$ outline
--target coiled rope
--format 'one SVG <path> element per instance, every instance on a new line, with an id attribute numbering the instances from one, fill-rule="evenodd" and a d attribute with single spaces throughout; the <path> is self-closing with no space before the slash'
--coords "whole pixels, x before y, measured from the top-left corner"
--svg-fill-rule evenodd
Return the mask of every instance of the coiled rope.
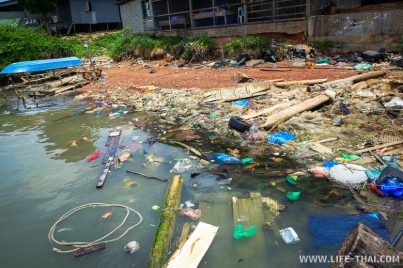
<path id="1" fill-rule="evenodd" d="M 88 203 L 90 204 L 85 204 L 72 209 L 60 217 L 53 225 L 50 230 L 48 234 L 48 238 L 51 243 L 61 246 L 69 246 L 74 247 L 74 249 L 68 250 L 62 250 L 58 248 L 53 248 L 53 251 L 60 253 L 71 253 L 83 248 L 103 243 L 108 243 L 116 241 L 120 239 L 125 236 L 128 232 L 140 224 L 143 220 L 141 214 L 137 211 L 127 206 L 119 204 L 95 203 Z M 117 227 L 107 234 L 91 242 L 65 242 L 59 241 L 54 237 L 54 233 L 56 229 L 57 225 L 63 221 L 71 215 L 83 209 L 90 207 L 120 207 L 126 209 L 126 214 L 123 220 Z M 130 212 L 136 213 L 139 218 L 139 221 L 133 225 L 129 226 L 121 235 L 115 238 L 111 239 L 106 239 L 113 234 L 124 225 L 126 221 L 130 214 Z"/>

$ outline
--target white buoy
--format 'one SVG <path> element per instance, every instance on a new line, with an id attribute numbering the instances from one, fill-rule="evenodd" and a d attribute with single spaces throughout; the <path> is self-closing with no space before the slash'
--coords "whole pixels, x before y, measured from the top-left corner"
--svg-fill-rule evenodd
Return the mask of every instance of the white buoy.
<path id="1" fill-rule="evenodd" d="M 124 246 L 124 249 L 125 253 L 132 254 L 136 252 L 140 249 L 140 246 L 138 242 L 136 241 L 132 241 L 130 242 Z"/>

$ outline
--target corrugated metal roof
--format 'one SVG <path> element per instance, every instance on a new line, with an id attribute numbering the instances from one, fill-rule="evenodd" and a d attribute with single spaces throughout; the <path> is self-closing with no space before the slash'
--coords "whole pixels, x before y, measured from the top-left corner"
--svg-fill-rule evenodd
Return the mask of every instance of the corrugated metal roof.
<path id="1" fill-rule="evenodd" d="M 0 7 L 5 6 L 17 4 L 17 0 L 0 0 Z"/>

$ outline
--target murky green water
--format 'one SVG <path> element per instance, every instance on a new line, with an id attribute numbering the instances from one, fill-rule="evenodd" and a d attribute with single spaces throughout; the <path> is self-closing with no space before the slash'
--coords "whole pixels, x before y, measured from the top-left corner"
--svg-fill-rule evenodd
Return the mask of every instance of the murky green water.
<path id="1" fill-rule="evenodd" d="M 0 112 L 0 202 L 2 206 L 0 221 L 0 253 L 1 267 L 145 267 L 156 228 L 158 224 L 160 212 L 150 209 L 154 205 L 163 206 L 167 183 L 126 174 L 124 170 L 129 169 L 168 179 L 172 175 L 169 171 L 175 163 L 175 159 L 188 157 L 184 149 L 161 143 L 137 143 L 150 137 L 147 131 L 133 127 L 132 120 L 145 118 L 145 114 L 128 114 L 111 120 L 107 114 L 96 115 L 83 113 L 84 103 L 63 103 L 58 106 L 21 113 L 10 113 L 6 105 L 2 106 Z M 303 191 L 301 200 L 289 206 L 276 219 L 279 228 L 293 227 L 302 241 L 296 244 L 286 246 L 277 233 L 259 230 L 256 238 L 250 238 L 252 242 L 236 241 L 232 238 L 233 222 L 231 196 L 250 190 L 261 190 L 265 196 L 269 195 L 287 203 L 283 193 L 266 185 L 272 178 L 261 176 L 257 177 L 241 175 L 235 177 L 230 189 L 217 185 L 216 176 L 205 173 L 193 179 L 185 172 L 182 201 L 197 200 L 202 211 L 202 221 L 219 226 L 218 234 L 199 267 L 229 268 L 242 267 L 301 267 L 298 256 L 304 254 L 334 254 L 338 247 L 315 248 L 312 244 L 308 228 L 308 216 L 312 214 L 330 214 L 346 212 L 330 204 L 315 202 L 318 197 L 327 194 L 329 189 L 317 185 L 326 185 L 325 181 L 306 180 L 305 187 L 311 191 Z M 143 217 L 143 222 L 122 239 L 107 246 L 106 250 L 75 259 L 71 254 L 61 254 L 52 252 L 53 245 L 48 242 L 47 235 L 50 227 L 62 214 L 74 207 L 91 202 L 117 203 L 127 205 L 139 211 Z M 108 232 L 118 224 L 124 215 L 124 210 L 112 209 L 113 215 L 105 220 L 100 216 L 111 209 L 88 209 L 76 214 L 60 226 L 56 235 L 59 240 L 76 241 L 92 240 Z M 121 145 L 132 145 L 133 160 L 125 163 L 121 169 L 112 171 L 103 189 L 96 189 L 95 185 L 103 167 L 98 159 L 89 163 L 84 158 L 98 150 L 102 151 L 109 131 L 119 126 L 123 132 Z M 142 247 L 136 254 L 128 255 L 123 252 L 123 245 L 132 240 L 138 241 Z M 166 163 L 154 163 L 144 165 L 149 155 L 154 155 Z M 177 234 L 185 219 L 178 217 Z M 131 187 L 127 187 L 124 180 L 131 179 L 135 184 Z M 285 189 L 293 189 L 288 184 L 280 183 Z M 137 218 L 133 215 L 128 222 L 136 222 Z M 197 190 L 190 186 L 195 183 L 200 184 Z M 135 143 L 132 136 L 138 136 Z"/>

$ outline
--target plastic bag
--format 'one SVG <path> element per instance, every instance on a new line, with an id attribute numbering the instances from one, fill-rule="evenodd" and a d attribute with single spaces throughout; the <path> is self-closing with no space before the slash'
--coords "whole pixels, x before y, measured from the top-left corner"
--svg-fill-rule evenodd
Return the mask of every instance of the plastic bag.
<path id="1" fill-rule="evenodd" d="M 253 158 L 245 158 L 241 160 L 242 165 L 252 164 L 254 162 Z"/>
<path id="2" fill-rule="evenodd" d="M 384 181 L 380 187 L 380 190 L 387 196 L 392 196 L 396 198 L 403 199 L 403 182 L 400 181 L 399 178 L 394 177 L 390 177 Z"/>
<path id="3" fill-rule="evenodd" d="M 300 240 L 297 234 L 293 228 L 292 227 L 288 227 L 288 228 L 283 229 L 279 231 L 281 236 L 283 240 L 286 244 L 293 244 L 299 242 Z"/>
<path id="4" fill-rule="evenodd" d="M 247 107 L 250 103 L 250 101 L 246 99 L 242 99 L 244 100 L 240 100 L 232 102 L 232 106 L 239 107 Z"/>
<path id="5" fill-rule="evenodd" d="M 295 140 L 295 135 L 287 132 L 277 132 L 279 133 L 271 134 L 269 135 L 267 139 L 270 142 L 276 144 L 280 144 L 280 145 L 288 142 L 291 141 Z"/>
<path id="6" fill-rule="evenodd" d="M 215 155 L 214 153 L 213 159 L 215 163 L 232 164 L 240 164 L 241 162 L 242 161 L 237 158 L 224 153 L 216 153 Z"/>
<path id="7" fill-rule="evenodd" d="M 291 201 L 297 201 L 299 198 L 301 194 L 302 193 L 298 191 L 296 192 L 287 192 L 286 195 L 287 199 Z"/>
<path id="8" fill-rule="evenodd" d="M 286 181 L 292 185 L 295 186 L 297 186 L 297 182 L 296 181 L 298 177 L 299 176 L 293 175 L 295 176 L 290 176 L 290 175 L 286 177 Z"/>
<path id="9" fill-rule="evenodd" d="M 233 234 L 233 237 L 238 240 L 239 239 L 245 238 L 252 237 L 256 234 L 257 228 L 256 226 L 252 226 L 248 228 L 245 228 L 241 225 L 243 224 L 237 224 L 235 227 Z"/>

